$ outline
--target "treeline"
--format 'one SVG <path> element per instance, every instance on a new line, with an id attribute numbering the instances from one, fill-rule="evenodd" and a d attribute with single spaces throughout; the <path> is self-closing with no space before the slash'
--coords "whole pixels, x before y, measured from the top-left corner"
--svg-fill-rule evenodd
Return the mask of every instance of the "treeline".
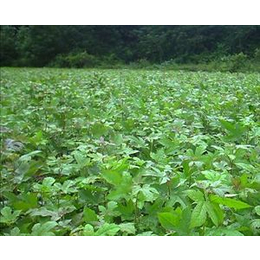
<path id="1" fill-rule="evenodd" d="M 242 63 L 246 60 L 255 60 L 259 59 L 260 40 L 260 26 L 1 26 L 1 43 L 0 66 L 23 66 L 40 67 L 44 66 L 65 67 L 84 67 L 107 66 L 131 64 L 139 64 L 146 66 L 153 64 L 200 64 L 218 61 L 224 61 Z"/>

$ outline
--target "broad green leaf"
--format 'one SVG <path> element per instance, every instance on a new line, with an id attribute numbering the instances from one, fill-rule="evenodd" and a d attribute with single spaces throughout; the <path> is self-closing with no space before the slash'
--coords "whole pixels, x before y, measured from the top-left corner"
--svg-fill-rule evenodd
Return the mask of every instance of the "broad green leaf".
<path id="1" fill-rule="evenodd" d="M 220 221 L 219 220 L 218 216 L 210 202 L 205 202 L 206 209 L 208 214 L 215 226 L 218 226 Z"/>
<path id="2" fill-rule="evenodd" d="M 198 227 L 202 226 L 205 222 L 207 217 L 207 211 L 206 204 L 203 202 L 199 202 L 196 206 L 192 212 L 190 226 L 190 228 Z"/>
<path id="3" fill-rule="evenodd" d="M 108 132 L 110 128 L 104 124 L 102 123 L 97 122 L 91 126 L 91 133 L 92 133 L 94 137 L 99 138 L 106 135 Z"/>
<path id="4" fill-rule="evenodd" d="M 16 227 L 12 229 L 10 233 L 10 236 L 17 236 L 21 235 L 20 230 L 18 227 Z"/>
<path id="5" fill-rule="evenodd" d="M 47 217 L 45 216 L 55 217 L 53 218 L 57 217 L 59 220 L 58 212 L 56 212 L 46 209 L 48 208 L 43 207 L 39 209 L 36 209 L 30 210 L 30 216 L 40 216 Z"/>
<path id="6" fill-rule="evenodd" d="M 212 203 L 211 201 L 211 206 L 213 207 L 214 211 L 218 218 L 218 222 L 219 226 L 221 224 L 223 224 L 224 218 L 224 212 L 217 203 Z"/>
<path id="7" fill-rule="evenodd" d="M 135 225 L 134 223 L 123 223 L 119 225 L 120 229 L 123 233 L 130 234 L 135 234 L 136 230 Z"/>
<path id="8" fill-rule="evenodd" d="M 89 164 L 90 160 L 90 159 L 84 156 L 81 152 L 77 151 L 76 151 L 74 152 L 73 153 L 73 154 L 78 165 L 82 168 Z"/>
<path id="9" fill-rule="evenodd" d="M 82 232 L 83 235 L 86 236 L 94 236 L 95 234 L 93 226 L 89 224 L 86 224 L 84 227 L 83 231 Z"/>
<path id="10" fill-rule="evenodd" d="M 106 223 L 98 229 L 95 233 L 96 236 L 113 236 L 117 234 L 117 233 L 120 229 L 119 225 Z"/>
<path id="11" fill-rule="evenodd" d="M 179 216 L 176 214 L 169 212 L 161 212 L 163 213 L 158 213 L 158 218 L 160 223 L 165 229 L 169 230 L 173 230 L 178 226 L 179 220 Z"/>
<path id="12" fill-rule="evenodd" d="M 121 185 L 117 185 L 115 190 L 113 190 L 108 194 L 107 198 L 110 200 L 116 201 L 121 199 L 123 198 L 127 200 L 130 198 L 130 194 L 132 189 L 132 176 L 128 173 L 126 172 L 123 174 L 122 181 L 120 184 Z"/>
<path id="13" fill-rule="evenodd" d="M 55 181 L 56 180 L 52 177 L 48 177 L 44 178 L 44 179 L 42 183 L 42 185 L 47 187 L 51 187 L 52 185 Z"/>
<path id="14" fill-rule="evenodd" d="M 222 126 L 223 127 L 227 130 L 233 133 L 235 133 L 236 129 L 235 125 L 228 121 L 222 120 L 220 120 L 220 122 Z"/>
<path id="15" fill-rule="evenodd" d="M 190 229 L 189 225 L 186 223 L 190 223 L 191 219 L 191 213 L 192 215 L 191 208 L 188 206 L 187 206 L 182 210 L 180 218 L 180 223 L 178 225 L 178 229 L 176 229 L 178 233 L 178 235 L 189 235 Z"/>
<path id="16" fill-rule="evenodd" d="M 32 152 L 31 152 L 20 157 L 19 160 L 22 161 L 26 161 L 31 160 L 31 158 L 35 155 L 40 154 L 38 153 L 42 153 L 42 151 L 37 150 Z"/>
<path id="17" fill-rule="evenodd" d="M 0 224 L 1 223 L 3 223 L 10 224 L 16 221 L 16 220 L 20 214 L 21 212 L 21 210 L 17 210 L 13 211 L 12 210 L 10 207 L 6 206 L 1 210 Z"/>
<path id="18" fill-rule="evenodd" d="M 34 236 L 51 236 L 56 235 L 51 231 L 56 225 L 57 227 L 58 223 L 54 221 L 49 221 L 42 224 L 38 223 L 33 226 L 31 235 Z"/>
<path id="19" fill-rule="evenodd" d="M 236 230 L 228 228 L 212 228 L 207 230 L 205 235 L 210 236 L 242 236 L 244 235 L 240 232 Z"/>
<path id="20" fill-rule="evenodd" d="M 255 171 L 255 166 L 254 168 L 251 164 L 247 163 L 249 164 L 244 163 L 240 163 L 236 162 L 235 164 L 240 168 L 241 168 L 246 171 L 250 173 L 251 173 Z"/>
<path id="21" fill-rule="evenodd" d="M 93 210 L 89 208 L 85 208 L 83 214 L 83 218 L 86 223 L 90 223 L 94 221 L 98 221 L 98 219 L 97 215 L 94 210 Z"/>
<path id="22" fill-rule="evenodd" d="M 145 184 L 140 190 L 143 194 L 145 198 L 146 201 L 153 201 L 158 197 L 159 193 L 156 189 L 147 184 Z"/>
<path id="23" fill-rule="evenodd" d="M 226 229 L 227 230 L 223 230 L 223 234 L 227 236 L 244 236 L 242 233 L 236 230 Z"/>
<path id="24" fill-rule="evenodd" d="M 104 170 L 101 172 L 101 176 L 109 183 L 116 186 L 121 184 L 122 180 L 122 174 L 114 170 Z"/>
<path id="25" fill-rule="evenodd" d="M 235 209 L 242 209 L 249 208 L 252 207 L 248 204 L 244 202 L 237 200 L 229 198 L 224 198 L 214 195 L 210 195 L 210 200 L 215 203 L 221 204 Z"/>
<path id="26" fill-rule="evenodd" d="M 187 193 L 188 197 L 194 201 L 197 202 L 203 201 L 205 200 L 204 198 L 204 194 L 201 192 L 197 190 L 188 190 L 184 192 Z"/>
<path id="27" fill-rule="evenodd" d="M 14 202 L 13 205 L 15 209 L 21 210 L 25 211 L 30 209 L 35 208 L 39 205 L 38 204 L 37 194 L 31 193 L 27 193 L 19 195 L 17 201 Z"/>
<path id="28" fill-rule="evenodd" d="M 121 215 L 125 217 L 130 218 L 133 216 L 135 209 L 135 208 L 134 204 L 132 200 L 127 201 L 126 203 L 122 204 L 123 203 L 118 203 L 118 205 L 117 209 L 121 214 Z"/>

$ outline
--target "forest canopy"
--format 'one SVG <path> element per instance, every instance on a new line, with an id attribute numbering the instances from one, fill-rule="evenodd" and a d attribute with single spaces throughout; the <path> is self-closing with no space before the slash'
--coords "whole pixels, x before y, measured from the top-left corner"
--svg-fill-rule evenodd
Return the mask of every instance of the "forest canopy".
<path id="1" fill-rule="evenodd" d="M 165 62 L 173 62 L 179 64 L 184 64 L 191 63 L 195 64 L 224 59 L 233 55 L 242 55 L 242 59 L 259 57 L 260 27 L 256 25 L 248 26 L 164 26 L 93 26 L 5 26 L 1 26 L 1 43 L 0 66 L 18 66 L 41 67 L 45 66 L 64 67 L 94 67 L 102 65 L 141 63 L 146 64 L 161 64 Z"/>

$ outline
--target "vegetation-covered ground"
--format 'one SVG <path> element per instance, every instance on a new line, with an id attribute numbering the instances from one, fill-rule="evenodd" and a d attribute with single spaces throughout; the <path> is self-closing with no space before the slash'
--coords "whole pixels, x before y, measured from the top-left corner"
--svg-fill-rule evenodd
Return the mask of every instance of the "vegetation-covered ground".
<path id="1" fill-rule="evenodd" d="M 1 68 L 1 142 L 0 235 L 260 235 L 260 74 L 243 74 L 169 71 L 91 70 L 41 69 L 23 69 Z"/>

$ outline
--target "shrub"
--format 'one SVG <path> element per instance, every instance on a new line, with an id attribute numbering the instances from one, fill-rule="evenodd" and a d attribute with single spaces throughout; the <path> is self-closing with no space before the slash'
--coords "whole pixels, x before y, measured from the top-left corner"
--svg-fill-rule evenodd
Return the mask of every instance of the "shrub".
<path id="1" fill-rule="evenodd" d="M 81 68 L 88 67 L 94 67 L 98 65 L 99 64 L 99 60 L 94 56 L 90 54 L 89 54 L 85 51 L 82 52 L 76 53 L 71 53 L 67 55 L 58 55 L 55 59 L 51 64 L 51 66 L 58 67 Z"/>
<path id="2" fill-rule="evenodd" d="M 246 67 L 247 65 L 248 60 L 248 56 L 245 54 L 241 52 L 241 53 L 236 54 L 222 57 L 221 60 L 221 68 L 224 70 L 228 70 L 232 72 L 238 71 Z"/>

